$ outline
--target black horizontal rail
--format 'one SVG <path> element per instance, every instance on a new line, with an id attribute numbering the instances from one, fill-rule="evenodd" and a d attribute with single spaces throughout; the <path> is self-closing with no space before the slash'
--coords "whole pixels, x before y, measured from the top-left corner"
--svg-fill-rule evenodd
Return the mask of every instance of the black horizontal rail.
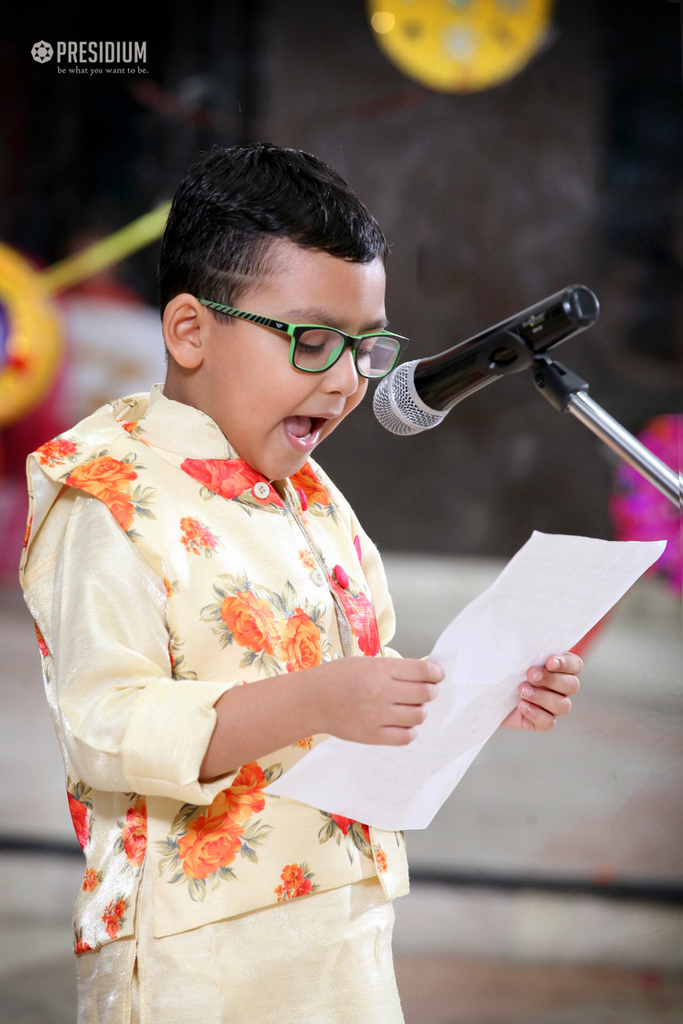
<path id="1" fill-rule="evenodd" d="M 70 841 L 48 840 L 36 839 L 19 836 L 0 836 L 0 854 L 26 853 L 31 854 L 38 854 L 59 857 L 73 857 L 77 856 L 83 858 L 83 853 L 79 845 Z"/>
<path id="2" fill-rule="evenodd" d="M 616 880 L 602 881 L 588 877 L 559 877 L 486 872 L 475 872 L 421 868 L 411 868 L 410 873 L 411 882 L 461 888 L 476 888 L 515 892 L 522 890 L 570 895 L 585 895 L 621 901 L 643 902 L 673 905 L 683 905 L 683 882 L 663 882 L 652 880 Z"/>
<path id="3" fill-rule="evenodd" d="M 471 888 L 513 892 L 528 891 L 599 897 L 619 901 L 654 903 L 675 906 L 683 905 L 683 882 L 663 882 L 652 880 L 625 880 L 613 879 L 605 882 L 588 877 L 557 877 L 539 875 L 432 869 L 416 867 L 410 870 L 411 882 L 459 888 Z M 82 850 L 74 842 L 45 840 L 13 836 L 0 836 L 0 854 L 31 854 L 58 857 L 83 857 Z"/>

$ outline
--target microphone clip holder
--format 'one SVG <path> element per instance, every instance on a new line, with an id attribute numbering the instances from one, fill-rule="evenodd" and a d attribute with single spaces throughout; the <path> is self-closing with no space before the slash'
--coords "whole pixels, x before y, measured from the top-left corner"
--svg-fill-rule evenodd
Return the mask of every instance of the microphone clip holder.
<path id="1" fill-rule="evenodd" d="M 680 510 L 682 499 L 680 476 L 659 459 L 600 406 L 587 394 L 589 386 L 587 382 L 562 364 L 554 361 L 546 355 L 538 355 L 531 370 L 535 387 L 557 411 L 564 413 L 569 412 L 650 482 Z"/>

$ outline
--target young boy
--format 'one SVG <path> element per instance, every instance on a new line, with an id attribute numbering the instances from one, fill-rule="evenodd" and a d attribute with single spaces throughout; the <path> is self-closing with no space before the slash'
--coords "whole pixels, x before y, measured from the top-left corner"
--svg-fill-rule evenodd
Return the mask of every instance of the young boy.
<path id="1" fill-rule="evenodd" d="M 308 456 L 364 398 L 369 379 L 385 376 L 398 358 L 401 338 L 386 331 L 384 302 L 387 243 L 375 221 L 339 175 L 311 155 L 267 144 L 215 151 L 196 160 L 175 196 L 161 250 L 160 291 L 168 370 L 164 386 L 111 402 L 28 457 L 30 512 L 20 576 L 40 644 L 47 694 L 65 762 L 69 805 L 87 864 L 75 916 L 80 1022 L 179 1024 L 221 1022 L 390 1022 L 403 1020 L 391 962 L 392 899 L 409 889 L 403 836 L 267 794 L 265 787 L 327 733 L 362 743 L 407 744 L 413 739 L 443 674 L 427 660 L 401 659 L 388 647 L 395 621 L 379 554 L 343 497 Z M 504 724 L 543 731 L 568 710 L 581 660 L 567 653 L 529 671 L 518 707 Z"/>

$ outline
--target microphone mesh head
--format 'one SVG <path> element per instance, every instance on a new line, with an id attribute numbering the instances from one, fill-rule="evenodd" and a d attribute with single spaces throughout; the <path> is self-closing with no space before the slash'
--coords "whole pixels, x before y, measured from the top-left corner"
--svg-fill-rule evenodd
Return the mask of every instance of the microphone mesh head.
<path id="1" fill-rule="evenodd" d="M 384 428 L 395 434 L 404 436 L 411 435 L 436 426 L 443 420 L 447 413 L 431 410 L 420 399 L 414 384 L 414 368 L 419 360 L 414 360 L 400 365 L 380 383 L 374 394 L 373 407 L 376 418 Z"/>

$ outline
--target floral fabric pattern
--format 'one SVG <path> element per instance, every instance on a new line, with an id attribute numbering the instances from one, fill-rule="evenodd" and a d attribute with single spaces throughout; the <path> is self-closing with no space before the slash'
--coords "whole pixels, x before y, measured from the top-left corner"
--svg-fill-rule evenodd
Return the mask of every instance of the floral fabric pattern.
<path id="1" fill-rule="evenodd" d="M 128 809 L 124 820 L 116 823 L 121 830 L 121 835 L 114 845 L 114 853 L 124 853 L 127 862 L 124 870 L 139 869 L 144 861 L 147 845 L 147 817 L 146 802 L 144 797 L 138 797 L 132 807 Z"/>
<path id="2" fill-rule="evenodd" d="M 374 608 L 364 593 L 360 590 L 352 579 L 348 577 L 348 588 L 341 587 L 332 574 L 328 580 L 330 586 L 341 601 L 353 633 L 363 654 L 370 657 L 374 657 L 380 653 L 380 640 L 378 626 Z"/>
<path id="3" fill-rule="evenodd" d="M 92 892 L 102 881 L 103 876 L 101 871 L 99 872 L 92 868 L 86 870 L 81 887 L 84 892 Z"/>
<path id="4" fill-rule="evenodd" d="M 102 916 L 101 921 L 105 924 L 106 932 L 110 939 L 114 939 L 118 937 L 119 928 L 125 921 L 125 914 L 129 906 L 129 901 L 122 895 L 117 895 L 106 907 Z"/>
<path id="5" fill-rule="evenodd" d="M 36 451 L 41 465 L 51 466 L 64 465 L 66 461 L 75 461 L 77 449 L 77 445 L 73 442 L 67 439 L 57 437 L 53 440 L 47 442 L 39 447 Z"/>
<path id="6" fill-rule="evenodd" d="M 92 950 L 92 946 L 83 939 L 83 928 L 75 929 L 74 940 L 74 954 L 80 954 Z"/>
<path id="7" fill-rule="evenodd" d="M 197 673 L 187 668 L 185 664 L 185 655 L 181 650 L 186 641 L 173 632 L 169 632 L 169 644 L 168 651 L 172 678 L 177 680 L 184 679 L 197 679 Z"/>
<path id="8" fill-rule="evenodd" d="M 211 499 L 215 493 L 242 506 L 250 516 L 254 508 L 263 508 L 275 511 L 284 511 L 284 503 L 273 486 L 260 474 L 241 459 L 223 460 L 214 459 L 202 460 L 187 458 L 182 463 L 180 468 L 202 485 L 200 493 L 205 500 Z M 265 497 L 258 496 L 257 483 L 268 487 Z"/>
<path id="9" fill-rule="evenodd" d="M 310 880 L 315 876 L 306 863 L 302 861 L 301 865 L 295 863 L 285 866 L 280 876 L 283 884 L 277 886 L 274 891 L 277 897 L 277 903 L 282 902 L 288 899 L 296 898 L 316 891 L 318 886 Z"/>
<path id="10" fill-rule="evenodd" d="M 305 549 L 298 550 L 298 556 L 304 568 L 308 571 L 314 571 L 317 567 L 317 563 L 313 554 Z"/>
<path id="11" fill-rule="evenodd" d="M 298 603 L 297 593 L 289 581 L 280 595 L 263 586 L 254 584 L 245 575 L 220 574 L 221 585 L 214 584 L 214 593 L 220 600 L 201 609 L 202 621 L 218 623 L 212 630 L 220 637 L 222 648 L 233 643 L 246 649 L 239 667 L 255 666 L 265 675 L 280 674 L 284 671 L 290 672 L 319 665 L 330 648 L 322 621 L 324 608 L 306 601 L 302 608 Z"/>
<path id="12" fill-rule="evenodd" d="M 198 555 L 202 553 L 209 558 L 219 542 L 206 526 L 195 518 L 187 516 L 182 518 L 180 522 L 181 536 L 181 542 L 187 551 Z"/>
<path id="13" fill-rule="evenodd" d="M 257 848 L 267 839 L 272 829 L 260 820 L 250 821 L 252 817 L 264 810 L 266 802 L 261 790 L 281 775 L 281 765 L 275 764 L 263 771 L 255 761 L 242 766 L 231 787 L 221 792 L 209 807 L 183 805 L 171 826 L 171 833 L 166 840 L 158 844 L 161 855 L 158 868 L 162 874 L 170 872 L 169 884 L 185 883 L 191 900 L 202 902 L 209 889 L 216 889 L 222 881 L 239 877 L 232 866 L 238 854 L 254 864 L 258 862 Z"/>
<path id="14" fill-rule="evenodd" d="M 49 657 L 50 653 L 37 623 L 34 622 L 35 631 L 38 644 L 40 651 L 42 657 Z"/>
<path id="15" fill-rule="evenodd" d="M 90 788 L 80 781 L 75 783 L 67 779 L 67 796 L 70 813 L 78 841 L 82 851 L 86 848 L 90 839 L 90 820 L 89 816 L 92 811 L 92 802 L 89 798 Z"/>
<path id="16" fill-rule="evenodd" d="M 318 834 L 319 843 L 323 844 L 334 838 L 338 846 L 344 841 L 349 860 L 353 863 L 357 851 L 372 860 L 372 851 L 369 828 L 366 824 L 358 822 L 353 819 L 320 811 L 323 822 Z"/>
<path id="17" fill-rule="evenodd" d="M 110 510 L 123 530 L 133 539 L 138 535 L 131 528 L 135 514 L 154 519 L 155 515 L 148 507 L 155 488 L 138 486 L 131 491 L 131 483 L 138 478 L 138 472 L 133 467 L 137 457 L 132 452 L 122 460 L 110 457 L 104 449 L 89 461 L 76 467 L 65 479 L 66 484 L 80 489 L 102 501 Z M 137 465 L 137 469 L 144 469 L 143 465 Z"/>
<path id="18" fill-rule="evenodd" d="M 306 462 L 300 471 L 290 477 L 290 482 L 295 489 L 301 489 L 307 499 L 308 509 L 313 515 L 328 516 L 336 522 L 338 521 L 338 508 L 331 498 L 328 492 L 311 466 L 310 462 Z"/>

